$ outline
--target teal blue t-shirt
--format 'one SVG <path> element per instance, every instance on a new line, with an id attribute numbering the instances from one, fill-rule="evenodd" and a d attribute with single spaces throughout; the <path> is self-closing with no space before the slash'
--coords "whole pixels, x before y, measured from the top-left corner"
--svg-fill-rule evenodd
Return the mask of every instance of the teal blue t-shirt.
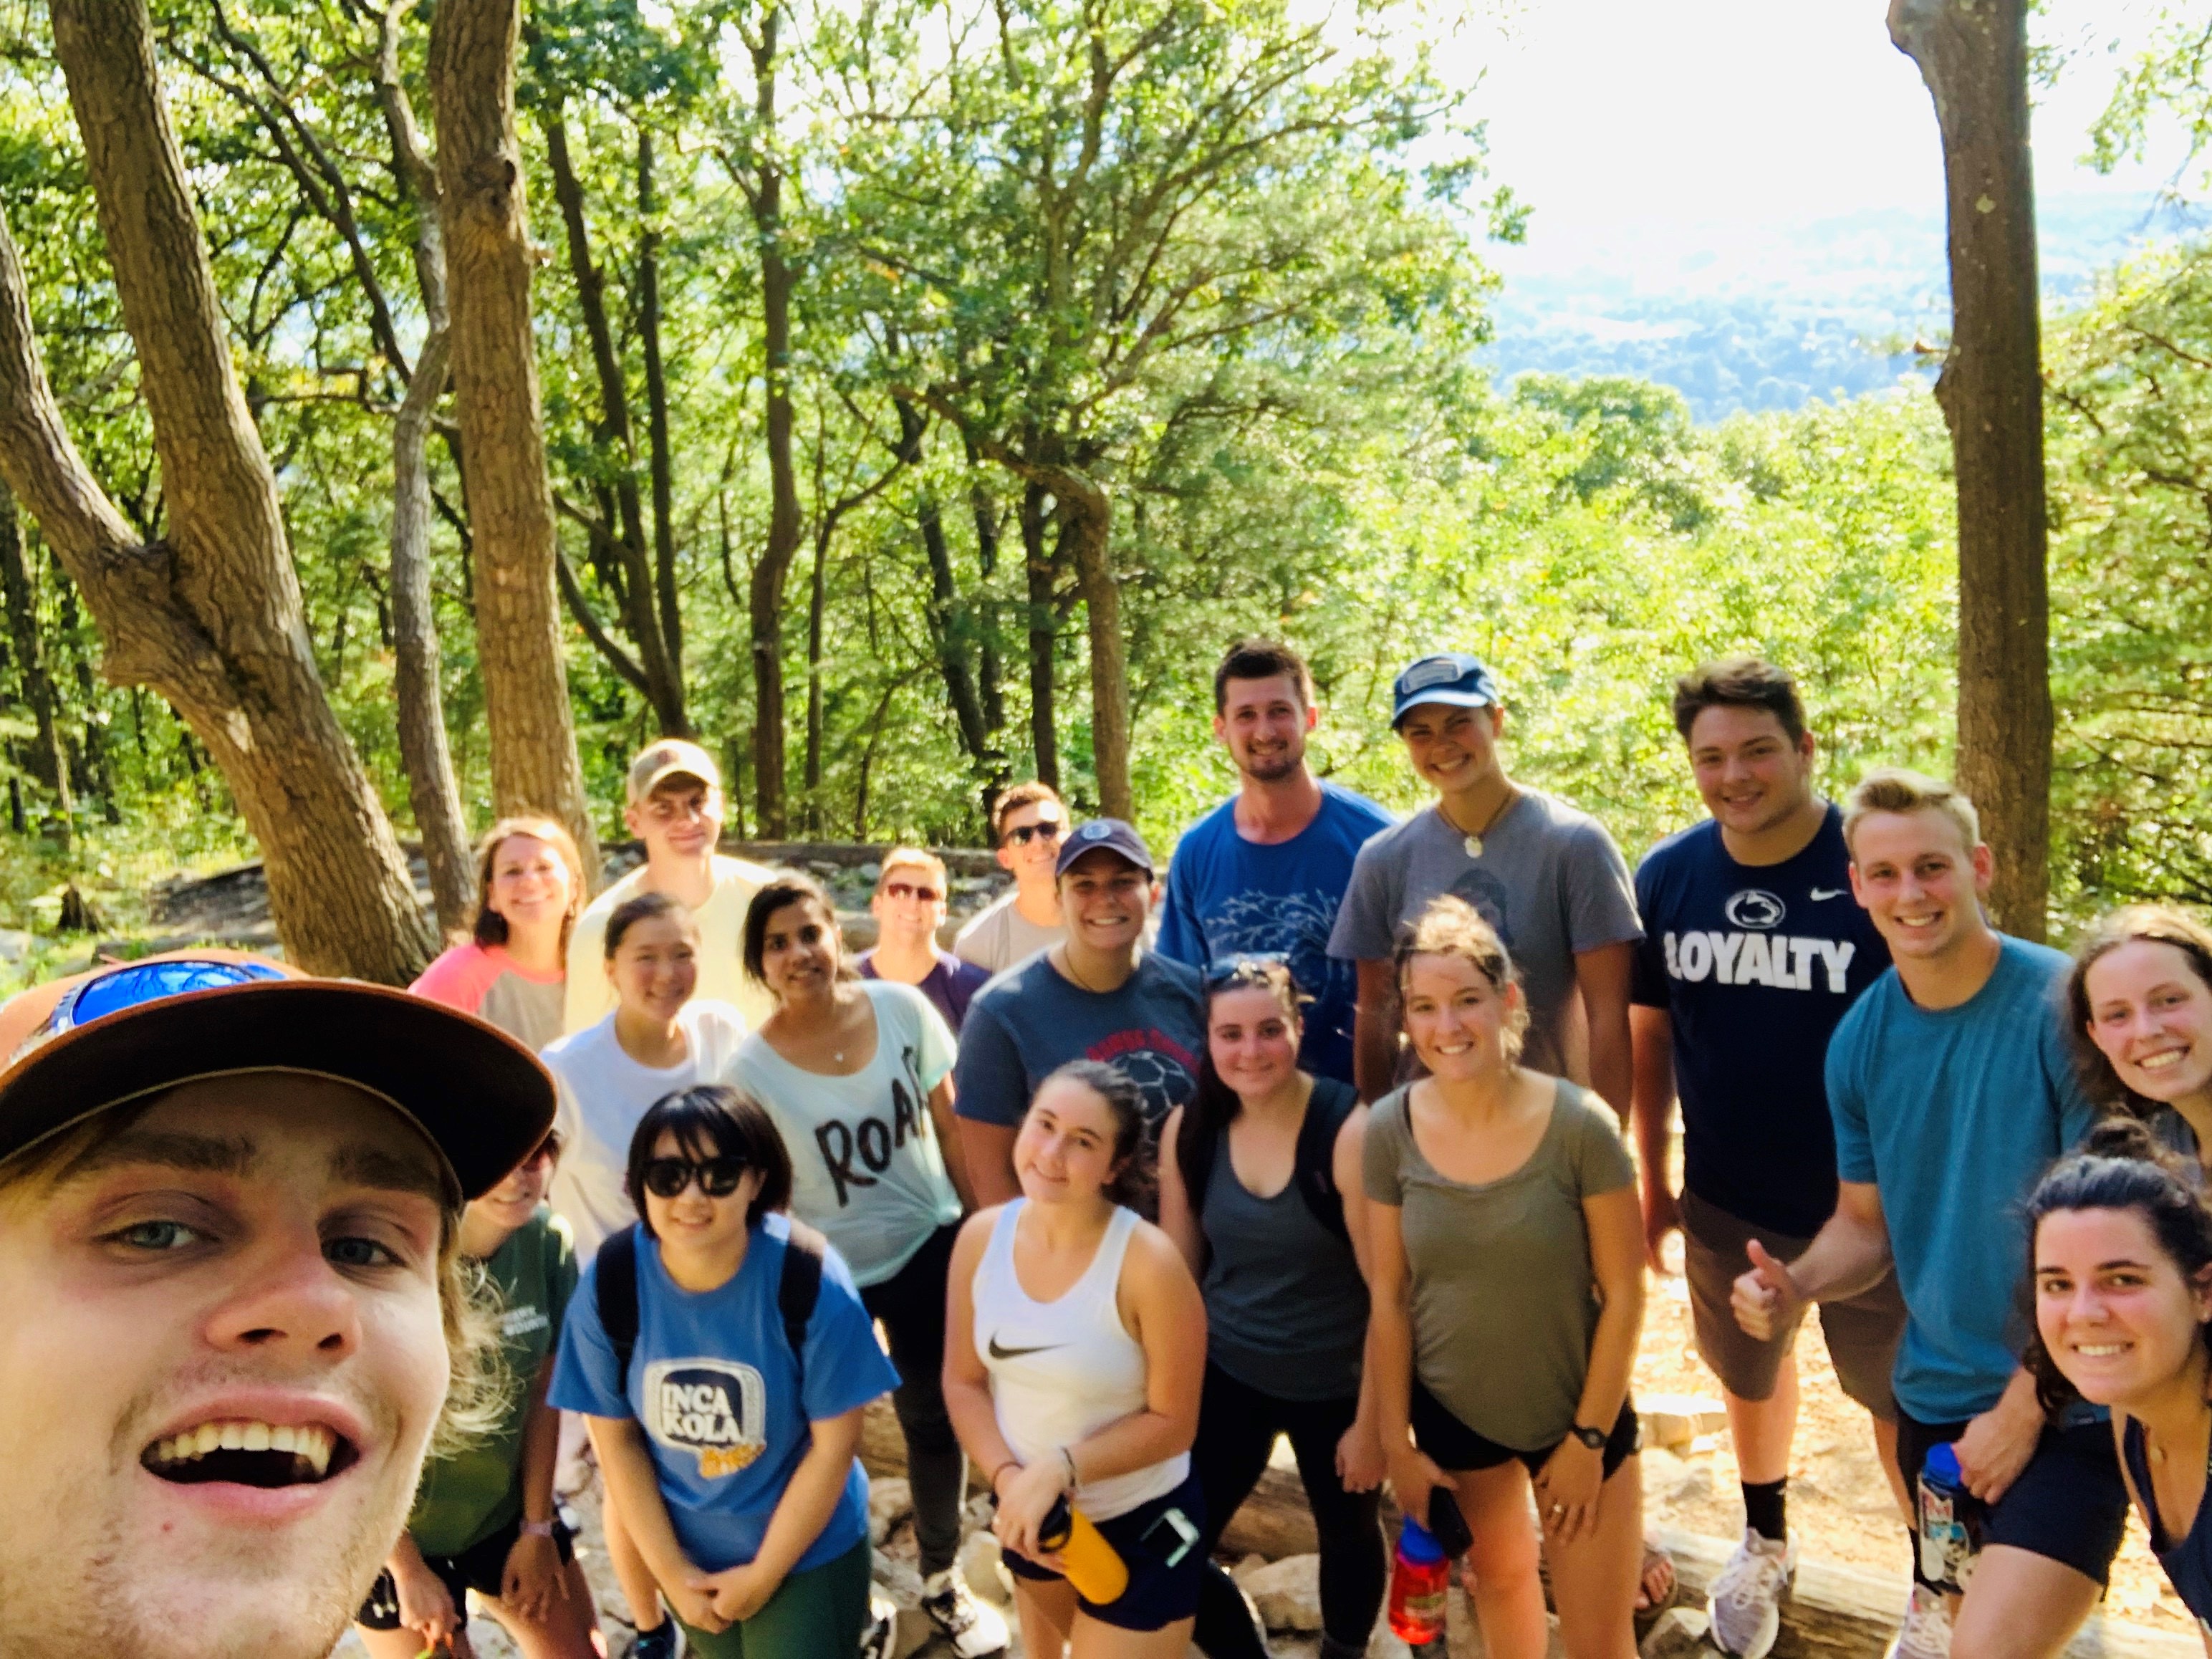
<path id="1" fill-rule="evenodd" d="M 2014 1307 L 2027 1260 L 2021 1204 L 2045 1169 L 2086 1135 L 2094 1112 L 2076 1083 L 2063 1029 L 2060 993 L 2069 959 L 2045 946 L 2001 935 L 2001 957 L 1990 979 L 1966 1004 L 1934 1012 L 1914 1005 L 1893 968 L 1871 986 L 1837 1028 L 1826 1054 L 1826 1079 L 1843 1182 L 1877 1184 L 1909 1319 L 1893 1377 L 1898 1403 L 1909 1416 L 1930 1424 L 1966 1419 L 1994 1407 L 2016 1366 Z"/>

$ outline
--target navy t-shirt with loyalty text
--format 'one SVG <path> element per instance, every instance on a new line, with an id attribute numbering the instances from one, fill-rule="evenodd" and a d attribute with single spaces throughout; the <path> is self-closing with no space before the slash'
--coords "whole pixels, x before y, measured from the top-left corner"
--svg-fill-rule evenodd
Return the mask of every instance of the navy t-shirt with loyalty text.
<path id="1" fill-rule="evenodd" d="M 1668 1011 L 1684 1128 L 1684 1187 L 1702 1200 L 1751 1224 L 1782 1234 L 1811 1237 L 1832 1212 L 1837 1195 L 1836 1152 L 1822 1071 L 1830 1036 L 1856 1000 L 1890 965 L 1887 948 L 1851 892 L 1840 810 L 1831 803 L 1820 829 L 1801 853 L 1777 866 L 1743 866 L 1727 853 L 1717 823 L 1709 819 L 1664 840 L 1644 858 L 1634 879 L 1646 933 L 1636 956 L 1633 1001 Z"/>

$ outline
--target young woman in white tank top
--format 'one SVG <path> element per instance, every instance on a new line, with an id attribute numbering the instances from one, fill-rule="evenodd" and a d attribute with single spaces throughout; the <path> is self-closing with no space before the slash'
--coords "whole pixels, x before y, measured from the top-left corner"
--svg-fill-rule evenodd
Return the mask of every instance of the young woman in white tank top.
<path id="1" fill-rule="evenodd" d="M 1000 1508 L 994 1527 L 1014 1577 L 1026 1650 L 1036 1659 L 1056 1659 L 1071 1639 L 1080 1654 L 1115 1659 L 1181 1659 L 1191 1627 L 1205 1557 L 1195 1543 L 1204 1517 L 1188 1453 L 1195 1432 L 1206 1341 L 1202 1300 L 1186 1265 L 1167 1237 L 1125 1206 L 1144 1186 L 1145 1125 L 1139 1093 L 1117 1071 L 1080 1060 L 1055 1072 L 1042 1084 L 1016 1139 L 1013 1161 L 1024 1197 L 969 1217 L 955 1247 L 951 1270 L 943 1390 L 963 1445 L 989 1477 Z M 1104 1535 L 1129 1569 L 1128 1588 L 1110 1604 L 1080 1599 L 1037 1540 L 1042 1522 L 1062 1495 Z"/>

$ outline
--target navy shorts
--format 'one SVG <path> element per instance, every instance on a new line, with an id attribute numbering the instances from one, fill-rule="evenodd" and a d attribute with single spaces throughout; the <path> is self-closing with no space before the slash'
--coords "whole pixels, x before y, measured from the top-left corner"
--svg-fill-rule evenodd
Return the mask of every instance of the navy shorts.
<path id="1" fill-rule="evenodd" d="M 1537 1475 L 1561 1441 L 1532 1451 L 1517 1450 L 1491 1440 L 1474 1431 L 1427 1390 L 1416 1376 L 1413 1382 L 1409 1406 L 1409 1422 L 1419 1449 L 1448 1472 L 1488 1469 L 1518 1457 L 1533 1478 Z M 1601 1480 L 1609 1480 L 1623 1462 L 1640 1450 L 1640 1424 L 1632 1397 L 1625 1399 L 1601 1454 Z"/>
<path id="2" fill-rule="evenodd" d="M 2110 1425 L 2101 1419 L 2067 1428 L 2045 1427 L 2029 1464 L 1993 1506 L 1967 1499 L 1981 1515 L 1982 1542 L 2020 1548 L 2067 1565 L 2103 1586 L 2123 1537 L 2129 1505 Z M 1918 1475 L 1931 1446 L 1957 1440 L 1966 1430 L 1967 1423 L 1925 1424 L 1899 1412 L 1897 1458 L 1909 1492 L 1917 1496 Z M 1916 1550 L 1915 1577 L 1920 1577 Z"/>
<path id="3" fill-rule="evenodd" d="M 1128 1583 L 1122 1595 L 1111 1603 L 1097 1604 L 1078 1594 L 1078 1604 L 1083 1612 L 1099 1622 L 1137 1632 L 1156 1631 L 1196 1614 L 1204 1571 L 1210 1559 L 1200 1544 L 1193 1542 L 1172 1567 L 1166 1558 L 1179 1547 L 1181 1537 L 1166 1526 L 1152 1534 L 1169 1510 L 1179 1510 L 1193 1529 L 1202 1535 L 1206 1522 L 1201 1487 L 1194 1470 L 1174 1490 L 1120 1516 L 1095 1523 L 1100 1534 L 1120 1554 L 1129 1571 Z M 1002 1549 L 1002 1559 L 1010 1574 L 1035 1582 L 1058 1582 L 1064 1576 L 1009 1549 Z"/>
<path id="4" fill-rule="evenodd" d="M 426 1565 L 447 1585 L 457 1613 L 466 1613 L 468 1591 L 472 1589 L 484 1597 L 495 1599 L 500 1595 L 506 1560 L 520 1535 L 520 1514 L 486 1538 L 456 1555 L 425 1557 Z M 397 1588 L 388 1571 L 380 1571 L 366 1601 L 356 1615 L 356 1621 L 365 1628 L 384 1632 L 401 1628 Z M 565 1523 L 556 1516 L 552 1523 L 554 1541 L 563 1565 L 573 1560 L 572 1535 Z"/>

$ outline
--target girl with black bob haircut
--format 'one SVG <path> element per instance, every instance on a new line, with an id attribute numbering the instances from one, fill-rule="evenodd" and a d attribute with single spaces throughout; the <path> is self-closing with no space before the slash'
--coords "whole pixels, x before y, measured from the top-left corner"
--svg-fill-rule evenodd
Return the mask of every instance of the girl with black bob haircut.
<path id="1" fill-rule="evenodd" d="M 2187 1163 L 2160 1147 L 2147 1126 L 2128 1118 L 2109 1118 L 2094 1128 L 2081 1151 L 2055 1164 L 2027 1200 L 2033 1330 L 2025 1357 L 2046 1411 L 2054 1416 L 2081 1401 L 2109 1407 L 2126 1484 L 2161 1564 L 2212 1655 L 2212 1504 L 2206 1502 L 2212 1449 L 2212 1217 Z"/>
<path id="2" fill-rule="evenodd" d="M 723 1158 L 760 1175 L 761 1184 L 746 1207 L 746 1228 L 757 1227 L 763 1215 L 788 1209 L 793 1175 L 788 1152 L 769 1111 L 759 1101 L 736 1087 L 703 1085 L 670 1094 L 649 1108 L 639 1121 L 629 1150 L 625 1187 L 637 1209 L 640 1224 L 649 1237 L 659 1237 L 647 1201 L 648 1167 L 654 1162 L 664 1136 L 673 1135 L 679 1155 L 702 1164 Z"/>
<path id="3" fill-rule="evenodd" d="M 629 1146 L 627 1169 L 639 1224 L 609 1237 L 578 1288 L 564 1329 L 552 1396 L 557 1406 L 585 1413 L 606 1484 L 636 1550 L 698 1659 L 811 1659 L 856 1652 L 871 1606 L 866 1478 L 856 1458 L 863 1407 L 897 1383 L 842 1259 L 781 1212 L 791 1190 L 791 1164 L 767 1109 L 739 1089 L 704 1085 L 665 1096 L 646 1110 Z"/>
<path id="4" fill-rule="evenodd" d="M 1385 1589 L 1384 1547 L 1377 1514 L 1384 1462 L 1370 1392 L 1363 1387 L 1362 1352 L 1368 1319 L 1362 1152 L 1366 1114 L 1351 1085 L 1299 1067 L 1304 994 L 1279 956 L 1237 956 L 1218 960 L 1206 972 L 1206 1041 L 1193 1101 L 1170 1114 L 1163 1128 L 1159 1221 L 1201 1284 L 1210 1343 L 1193 1460 L 1205 1498 L 1206 1553 L 1260 1480 L 1278 1433 L 1289 1436 L 1319 1534 L 1323 1659 L 1364 1654 Z M 1234 1581 L 1209 1559 L 1192 1640 L 1212 1659 L 1266 1659 L 1265 1640 Z"/>

